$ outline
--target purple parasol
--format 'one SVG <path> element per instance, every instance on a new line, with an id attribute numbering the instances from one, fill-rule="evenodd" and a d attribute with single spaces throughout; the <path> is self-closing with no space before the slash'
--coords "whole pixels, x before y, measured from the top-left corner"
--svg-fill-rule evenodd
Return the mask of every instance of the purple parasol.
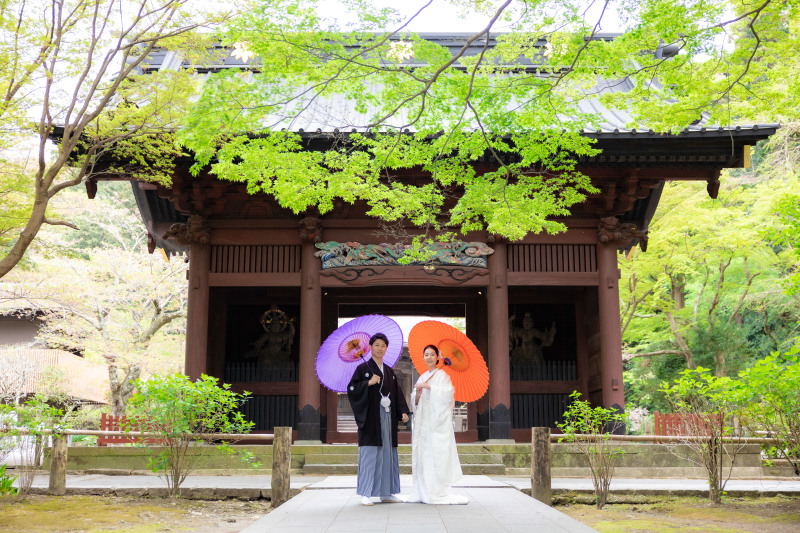
<path id="1" fill-rule="evenodd" d="M 323 343 L 318 352 L 315 366 L 318 379 L 328 389 L 338 392 L 346 392 L 348 384 L 356 367 L 371 357 L 369 342 L 370 337 L 377 333 L 384 333 L 389 341 L 389 345 L 383 360 L 385 365 L 393 367 L 399 358 L 403 348 L 403 335 L 400 326 L 392 319 L 382 315 L 365 315 L 351 320 L 334 331 Z"/>

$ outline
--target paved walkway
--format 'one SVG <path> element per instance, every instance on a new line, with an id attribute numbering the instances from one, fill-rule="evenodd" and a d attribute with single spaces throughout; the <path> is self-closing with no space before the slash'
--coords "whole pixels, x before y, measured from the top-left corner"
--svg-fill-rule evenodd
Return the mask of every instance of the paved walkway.
<path id="1" fill-rule="evenodd" d="M 164 490 L 166 486 L 162 479 L 154 475 L 137 475 L 67 474 L 67 492 L 115 492 L 119 493 Z M 255 490 L 269 494 L 271 481 L 270 475 L 247 475 L 237 476 L 215 475 L 189 475 L 181 487 L 187 491 L 208 490 L 224 491 L 230 496 L 246 497 Z M 611 492 L 619 493 L 665 494 L 706 496 L 708 484 L 702 479 L 629 479 L 613 478 L 611 484 Z M 755 480 L 729 480 L 725 490 L 734 495 L 756 494 L 765 495 L 787 494 L 800 496 L 800 478 L 764 478 Z M 356 476 L 331 476 L 291 475 L 291 489 L 298 491 L 307 488 L 354 488 Z M 530 478 L 521 476 L 464 476 L 463 487 L 476 486 L 478 478 L 490 480 L 495 483 L 523 490 L 530 489 Z M 554 478 L 551 485 L 554 491 L 594 492 L 591 480 L 580 478 Z M 39 491 L 48 489 L 49 477 L 45 472 L 36 476 L 33 487 Z M 402 488 L 411 487 L 411 475 L 401 475 Z"/>
<path id="2" fill-rule="evenodd" d="M 534 531 L 561 533 L 589 533 L 595 530 L 524 494 L 508 483 L 480 475 L 468 476 L 454 488 L 454 492 L 469 497 L 469 505 L 379 504 L 364 506 L 360 504 L 360 498 L 355 492 L 356 476 L 332 476 L 320 482 L 312 484 L 305 490 L 245 529 L 242 533 L 299 533 L 396 532 L 423 531 L 427 533 L 504 533 L 527 533 Z M 411 491 L 411 476 L 401 476 L 401 489 L 405 494 Z"/>
<path id="3" fill-rule="evenodd" d="M 471 475 L 454 487 L 455 492 L 467 496 L 471 502 L 465 506 L 444 506 L 413 504 L 378 504 L 363 507 L 355 492 L 356 476 L 308 476 L 294 475 L 290 481 L 294 497 L 244 530 L 248 532 L 292 533 L 369 531 L 384 532 L 418 530 L 432 533 L 445 532 L 469 533 L 541 531 L 554 532 L 593 532 L 591 528 L 531 498 L 521 491 L 531 488 L 528 477 Z M 270 477 L 262 475 L 228 476 L 196 476 L 188 476 L 182 487 L 184 496 L 192 498 L 268 498 L 270 494 Z M 67 476 L 68 493 L 162 495 L 166 493 L 164 481 L 153 475 L 130 475 L 120 476 L 89 474 Z M 611 491 L 616 494 L 665 494 L 706 496 L 707 482 L 696 479 L 612 479 Z M 729 495 L 790 495 L 800 497 L 800 479 L 765 479 L 758 480 L 730 480 L 726 488 Z M 592 492 L 592 480 L 559 478 L 552 481 L 553 491 Z M 47 492 L 48 475 L 37 475 L 33 487 L 36 492 Z M 411 475 L 402 475 L 401 490 L 407 494 L 411 488 Z"/>

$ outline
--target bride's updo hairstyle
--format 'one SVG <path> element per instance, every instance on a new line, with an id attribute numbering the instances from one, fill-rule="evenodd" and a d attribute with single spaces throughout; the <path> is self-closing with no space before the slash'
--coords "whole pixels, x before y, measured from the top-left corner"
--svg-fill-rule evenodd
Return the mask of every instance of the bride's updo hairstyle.
<path id="1" fill-rule="evenodd" d="M 438 347 L 432 344 L 428 344 L 423 350 L 423 354 L 429 348 L 433 350 L 436 354 L 437 358 L 437 364 L 440 358 L 440 353 Z M 453 364 L 449 358 L 444 358 L 443 360 L 443 364 L 447 366 L 449 366 Z"/>
<path id="2" fill-rule="evenodd" d="M 437 363 L 440 357 L 440 353 L 438 347 L 432 344 L 428 344 L 430 345 L 425 346 L 423 350 L 423 355 L 429 348 L 433 350 L 436 354 L 437 358 Z"/>

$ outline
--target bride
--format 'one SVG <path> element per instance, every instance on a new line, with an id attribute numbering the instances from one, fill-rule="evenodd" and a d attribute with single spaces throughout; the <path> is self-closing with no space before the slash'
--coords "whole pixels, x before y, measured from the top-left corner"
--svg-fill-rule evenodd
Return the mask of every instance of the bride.
<path id="1" fill-rule="evenodd" d="M 436 367 L 439 357 L 439 349 L 433 345 L 427 345 L 423 352 L 423 358 L 428 370 L 421 375 L 411 394 L 411 408 L 414 413 L 412 432 L 412 467 L 413 487 L 412 492 L 407 501 L 435 504 L 466 504 L 469 500 L 464 496 L 451 493 L 451 486 L 462 479 L 462 471 L 457 452 L 453 427 L 452 410 L 454 403 L 454 390 L 450 378 L 444 370 Z"/>

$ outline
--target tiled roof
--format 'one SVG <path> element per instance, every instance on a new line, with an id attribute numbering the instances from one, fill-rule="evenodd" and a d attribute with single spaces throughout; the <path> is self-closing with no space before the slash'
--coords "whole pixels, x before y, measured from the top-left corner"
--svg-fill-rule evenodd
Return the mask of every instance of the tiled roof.
<path id="1" fill-rule="evenodd" d="M 264 118 L 263 125 L 272 129 L 281 129 L 308 134 L 362 132 L 370 122 L 370 115 L 356 110 L 353 102 L 340 95 L 316 98 L 307 97 L 303 102 L 301 114 L 294 114 L 289 111 L 283 116 L 276 114 Z M 646 128 L 629 128 L 632 118 L 627 112 L 608 108 L 601 104 L 597 96 L 601 93 L 626 92 L 634 88 L 631 79 L 615 80 L 598 79 L 597 85 L 587 92 L 585 98 L 578 103 L 579 111 L 600 116 L 600 129 L 584 129 L 584 134 L 589 137 L 659 137 L 665 135 Z M 234 69 L 249 71 L 258 71 L 261 63 L 257 57 L 246 61 L 232 55 L 233 48 L 218 45 L 210 48 L 205 63 L 190 63 L 171 51 L 160 50 L 151 54 L 144 71 L 167 69 L 192 68 L 202 76 L 215 72 Z M 700 116 L 697 125 L 691 126 L 677 135 L 682 137 L 701 136 L 709 137 L 729 135 L 739 132 L 774 130 L 778 124 L 760 124 L 741 126 L 708 126 Z M 462 48 L 472 33 L 419 33 L 420 37 L 446 47 L 454 54 Z M 531 58 L 522 57 L 515 60 L 515 65 L 530 73 L 535 69 L 541 67 L 542 57 L 540 53 Z M 479 39 L 468 46 L 464 56 L 478 55 L 484 47 L 485 39 Z M 663 58 L 674 54 L 673 46 L 658 48 L 655 53 Z M 606 33 L 595 35 L 595 40 L 611 40 L 619 34 Z M 541 39 L 534 48 L 543 52 L 547 43 Z M 404 63 L 404 67 L 420 66 L 411 59 Z M 398 116 L 394 122 L 403 125 L 406 121 L 404 116 Z M 497 35 L 493 35 L 488 43 L 491 48 L 495 45 Z M 367 90 L 376 92 L 381 88 L 376 85 Z M 398 35 L 392 40 L 401 40 L 404 36 Z"/>
<path id="2" fill-rule="evenodd" d="M 15 347 L 0 347 L 0 358 L 16 359 L 23 363 L 31 364 L 32 377 L 21 384 L 21 392 L 26 396 L 39 391 L 42 385 L 43 373 L 46 368 L 55 367 L 63 371 L 66 379 L 65 390 L 72 398 L 85 402 L 100 403 L 108 403 L 109 382 L 107 370 L 105 366 L 92 363 L 83 358 L 62 350 Z"/>

